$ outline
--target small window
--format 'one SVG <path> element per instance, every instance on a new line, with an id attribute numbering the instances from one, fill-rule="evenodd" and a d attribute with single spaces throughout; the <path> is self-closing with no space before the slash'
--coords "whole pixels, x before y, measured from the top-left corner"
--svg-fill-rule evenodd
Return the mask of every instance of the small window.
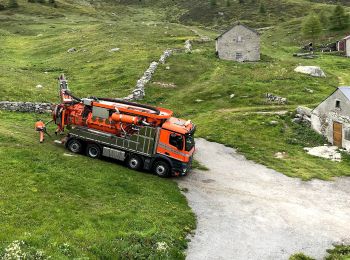
<path id="1" fill-rule="evenodd" d="M 242 42 L 243 40 L 242 41 L 242 36 L 238 36 L 237 38 L 237 42 Z"/>
<path id="2" fill-rule="evenodd" d="M 174 133 L 173 133 L 171 134 L 170 135 L 169 140 L 169 144 L 173 146 L 174 146 L 180 150 L 184 149 L 183 148 L 183 139 L 182 135 L 178 135 Z"/>
<path id="3" fill-rule="evenodd" d="M 237 52 L 236 55 L 236 60 L 241 60 L 243 58 L 243 54 L 241 52 Z"/>
<path id="4" fill-rule="evenodd" d="M 345 138 L 344 136 L 345 140 L 350 141 L 350 128 L 346 129 L 345 129 L 344 133 L 345 131 Z"/>
<path id="5" fill-rule="evenodd" d="M 338 100 L 336 100 L 335 106 L 336 108 L 340 108 L 340 101 Z"/>

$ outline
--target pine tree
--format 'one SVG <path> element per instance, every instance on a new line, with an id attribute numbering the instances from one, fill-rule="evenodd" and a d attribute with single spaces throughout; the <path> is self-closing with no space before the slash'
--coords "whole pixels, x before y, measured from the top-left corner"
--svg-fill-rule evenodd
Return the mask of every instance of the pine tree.
<path id="1" fill-rule="evenodd" d="M 212 6 L 216 6 L 217 4 L 216 0 L 210 0 L 210 5 Z"/>
<path id="2" fill-rule="evenodd" d="M 9 8 L 18 8 L 19 6 L 17 2 L 17 0 L 9 0 Z"/>
<path id="3" fill-rule="evenodd" d="M 319 15 L 319 19 L 321 23 L 324 28 L 327 28 L 329 24 L 329 18 L 325 11 L 324 10 L 320 12 Z"/>
<path id="4" fill-rule="evenodd" d="M 331 29 L 338 30 L 340 30 L 345 29 L 349 27 L 349 15 L 345 13 L 345 10 L 343 6 L 339 5 L 335 7 L 335 8 L 332 15 L 330 17 L 330 21 Z"/>
<path id="5" fill-rule="evenodd" d="M 319 17 L 314 13 L 312 13 L 306 18 L 302 26 L 302 31 L 304 36 L 313 40 L 314 43 L 315 41 L 322 31 L 322 26 Z"/>
<path id="6" fill-rule="evenodd" d="M 226 6 L 229 7 L 231 6 L 231 1 L 230 0 L 226 0 Z"/>
<path id="7" fill-rule="evenodd" d="M 266 13 L 266 9 L 264 3 L 261 3 L 259 9 L 259 13 L 264 14 Z"/>

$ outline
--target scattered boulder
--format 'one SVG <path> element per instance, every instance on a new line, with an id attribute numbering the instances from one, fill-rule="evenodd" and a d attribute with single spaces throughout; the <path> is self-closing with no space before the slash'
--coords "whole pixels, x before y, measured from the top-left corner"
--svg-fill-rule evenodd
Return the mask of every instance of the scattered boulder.
<path id="1" fill-rule="evenodd" d="M 314 90 L 307 88 L 305 88 L 305 91 L 312 94 L 313 92 L 314 94 Z"/>
<path id="2" fill-rule="evenodd" d="M 287 153 L 285 152 L 278 152 L 274 154 L 274 157 L 278 159 L 283 159 L 287 157 Z"/>
<path id="3" fill-rule="evenodd" d="M 120 50 L 120 48 L 113 48 L 108 51 L 110 52 L 116 52 Z"/>
<path id="4" fill-rule="evenodd" d="M 294 71 L 296 72 L 310 75 L 314 77 L 326 77 L 325 73 L 324 73 L 320 67 L 316 66 L 298 66 Z"/>
<path id="5" fill-rule="evenodd" d="M 311 117 L 312 109 L 311 109 L 307 107 L 302 106 L 298 106 L 296 110 L 297 114 L 299 114 L 303 116 L 306 116 Z"/>
<path id="6" fill-rule="evenodd" d="M 196 99 L 195 102 L 199 103 L 204 101 L 200 99 Z"/>
<path id="7" fill-rule="evenodd" d="M 39 84 L 35 86 L 37 87 L 35 88 L 43 88 L 43 86 Z"/>
<path id="8" fill-rule="evenodd" d="M 307 153 L 314 156 L 328 159 L 333 161 L 340 162 L 342 157 L 341 158 L 341 154 L 338 150 L 338 147 L 336 146 L 331 146 L 326 145 L 322 146 L 310 148 L 306 147 L 303 149 L 308 152 Z"/>
<path id="9" fill-rule="evenodd" d="M 68 49 L 67 52 L 69 53 L 73 53 L 77 51 L 77 49 L 73 47 L 73 48 Z"/>
<path id="10" fill-rule="evenodd" d="M 270 93 L 266 93 L 266 98 L 268 102 L 271 102 L 281 104 L 286 104 L 287 102 L 287 98 L 282 97 L 274 95 Z"/>
<path id="11" fill-rule="evenodd" d="M 303 123 L 309 126 L 311 126 L 311 117 L 312 109 L 306 107 L 300 106 L 296 109 L 296 113 L 293 119 L 292 120 L 293 124 L 294 123 L 300 124 Z"/>
<path id="12" fill-rule="evenodd" d="M 153 82 L 153 84 L 155 84 L 163 88 L 176 88 L 176 85 L 173 83 L 156 82 Z"/>
<path id="13" fill-rule="evenodd" d="M 235 94 L 231 94 L 230 97 L 230 99 L 233 99 L 235 96 Z"/>
<path id="14" fill-rule="evenodd" d="M 185 43 L 185 53 L 191 53 L 192 51 L 192 42 L 190 40 L 186 40 Z"/>

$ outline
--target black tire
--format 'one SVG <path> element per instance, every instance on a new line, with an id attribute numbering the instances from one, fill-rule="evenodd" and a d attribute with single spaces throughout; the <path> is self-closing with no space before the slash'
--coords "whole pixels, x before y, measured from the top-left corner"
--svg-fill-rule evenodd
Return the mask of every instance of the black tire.
<path id="1" fill-rule="evenodd" d="M 83 146 L 82 142 L 76 139 L 72 139 L 68 141 L 67 147 L 70 152 L 75 153 L 80 153 L 82 152 Z"/>
<path id="2" fill-rule="evenodd" d="M 158 176 L 164 178 L 169 177 L 171 174 L 171 170 L 170 166 L 167 162 L 163 161 L 156 161 L 153 166 L 153 172 Z"/>
<path id="3" fill-rule="evenodd" d="M 143 165 L 143 162 L 141 157 L 137 155 L 133 155 L 133 154 L 129 156 L 127 160 L 127 165 L 130 169 L 137 170 L 141 170 Z"/>
<path id="4" fill-rule="evenodd" d="M 100 146 L 99 146 L 95 144 L 88 144 L 86 148 L 86 155 L 91 158 L 96 159 L 100 158 L 102 154 L 102 152 Z"/>

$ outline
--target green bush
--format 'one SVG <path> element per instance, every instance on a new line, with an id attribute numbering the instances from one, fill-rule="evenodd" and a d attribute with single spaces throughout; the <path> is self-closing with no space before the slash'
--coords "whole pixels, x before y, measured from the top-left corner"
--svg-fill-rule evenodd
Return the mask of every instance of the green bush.
<path id="1" fill-rule="evenodd" d="M 300 253 L 298 253 L 293 255 L 288 259 L 291 260 L 314 260 L 314 259 L 310 257 L 305 255 L 306 254 Z"/>

